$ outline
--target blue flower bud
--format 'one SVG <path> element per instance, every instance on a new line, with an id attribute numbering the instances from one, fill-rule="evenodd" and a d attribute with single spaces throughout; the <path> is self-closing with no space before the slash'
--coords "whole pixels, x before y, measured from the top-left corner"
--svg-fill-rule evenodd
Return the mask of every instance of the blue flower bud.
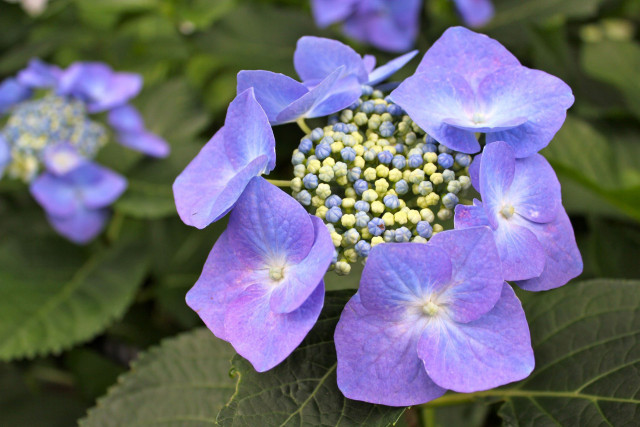
<path id="1" fill-rule="evenodd" d="M 334 250 L 334 256 L 333 254 L 332 264 L 333 264 L 337 263 L 339 254 L 337 250 Z"/>
<path id="2" fill-rule="evenodd" d="M 361 257 L 365 258 L 368 256 L 371 249 L 371 245 L 367 242 L 363 240 L 361 240 L 356 243 L 355 248 L 356 253 Z"/>
<path id="3" fill-rule="evenodd" d="M 297 194 L 296 198 L 301 204 L 305 206 L 309 206 L 311 203 L 312 196 L 311 195 L 308 191 L 304 190 L 303 190 Z"/>
<path id="4" fill-rule="evenodd" d="M 446 195 L 442 197 L 442 204 L 448 209 L 452 209 L 458 204 L 459 200 L 458 198 L 455 194 L 451 193 L 447 193 Z"/>
<path id="5" fill-rule="evenodd" d="M 384 221 L 380 218 L 376 217 L 372 219 L 371 219 L 368 224 L 367 226 L 369 231 L 371 235 L 375 236 L 379 236 L 382 235 L 385 230 L 386 227 Z"/>
<path id="6" fill-rule="evenodd" d="M 360 235 L 356 229 L 352 228 L 345 232 L 343 236 L 343 240 L 349 245 L 355 245 L 360 239 Z"/>
<path id="7" fill-rule="evenodd" d="M 355 225 L 360 228 L 365 227 L 366 227 L 369 222 L 371 218 L 370 217 L 367 213 L 363 211 L 360 211 L 355 214 L 356 221 Z"/>
<path id="8" fill-rule="evenodd" d="M 318 187 L 318 178 L 316 175 L 309 173 L 303 177 L 303 184 L 306 189 L 312 190 Z"/>
<path id="9" fill-rule="evenodd" d="M 418 186 L 418 193 L 423 196 L 425 196 L 429 194 L 433 191 L 433 184 L 429 181 L 422 181 Z"/>
<path id="10" fill-rule="evenodd" d="M 336 231 L 334 225 L 332 224 L 325 224 L 330 233 L 334 233 Z"/>
<path id="11" fill-rule="evenodd" d="M 365 151 L 363 155 L 364 160 L 368 162 L 372 162 L 376 157 L 376 152 L 370 149 L 366 151 Z"/>
<path id="12" fill-rule="evenodd" d="M 386 230 L 383 235 L 383 238 L 385 242 L 393 242 L 395 239 L 395 230 Z"/>
<path id="13" fill-rule="evenodd" d="M 354 182 L 358 180 L 360 178 L 361 174 L 361 168 L 357 167 L 353 167 L 348 171 L 347 176 L 347 177 L 350 182 Z"/>
<path id="14" fill-rule="evenodd" d="M 342 159 L 346 162 L 353 162 L 356 156 L 356 152 L 353 148 L 349 147 L 344 147 L 340 152 Z"/>
<path id="15" fill-rule="evenodd" d="M 421 221 L 417 223 L 416 227 L 416 231 L 418 234 L 420 236 L 427 239 L 431 237 L 433 232 L 433 231 L 432 227 L 430 223 L 426 221 Z"/>
<path id="16" fill-rule="evenodd" d="M 352 147 L 356 145 L 357 142 L 355 138 L 351 135 L 347 134 L 348 135 L 344 135 L 344 136 L 342 139 L 343 144 L 348 147 Z"/>
<path id="17" fill-rule="evenodd" d="M 326 144 L 330 145 L 334 142 L 335 142 L 334 138 L 330 136 L 325 136 L 320 140 L 320 144 Z"/>
<path id="18" fill-rule="evenodd" d="M 334 206 L 327 211 L 325 215 L 325 219 L 330 222 L 333 223 L 339 222 L 343 214 L 341 209 L 339 207 L 335 206 Z"/>
<path id="19" fill-rule="evenodd" d="M 441 153 L 450 153 L 452 152 L 449 148 L 442 144 L 441 143 L 438 147 L 438 151 Z"/>
<path id="20" fill-rule="evenodd" d="M 423 148 L 424 153 L 428 153 L 430 152 L 435 153 L 437 152 L 437 148 L 435 144 L 432 144 L 428 143 L 424 145 Z"/>
<path id="21" fill-rule="evenodd" d="M 322 139 L 324 135 L 324 133 L 323 129 L 319 128 L 315 128 L 311 133 L 310 138 L 311 136 L 312 141 L 316 141 L 316 142 Z"/>
<path id="22" fill-rule="evenodd" d="M 409 157 L 408 162 L 409 167 L 413 169 L 417 168 L 421 166 L 423 162 L 422 156 L 417 154 L 414 154 Z"/>
<path id="23" fill-rule="evenodd" d="M 384 104 L 375 104 L 374 107 L 374 112 L 377 114 L 382 114 L 386 112 L 386 105 Z"/>
<path id="24" fill-rule="evenodd" d="M 305 157 L 306 158 L 304 154 L 300 152 L 296 152 L 292 155 L 292 159 L 291 162 L 293 166 L 301 164 L 305 161 Z"/>
<path id="25" fill-rule="evenodd" d="M 398 197 L 395 195 L 388 195 L 383 198 L 383 202 L 386 207 L 390 209 L 396 209 L 399 207 L 400 203 Z"/>
<path id="26" fill-rule="evenodd" d="M 393 157 L 392 162 L 392 166 L 398 169 L 403 169 L 406 165 L 406 158 L 401 155 L 397 155 Z"/>
<path id="27" fill-rule="evenodd" d="M 455 172 L 449 169 L 447 169 L 442 172 L 443 180 L 446 184 L 447 183 L 455 179 Z"/>
<path id="28" fill-rule="evenodd" d="M 368 85 L 362 85 L 361 88 L 363 97 L 364 96 L 368 96 L 372 95 L 374 88 Z"/>
<path id="29" fill-rule="evenodd" d="M 332 151 L 330 145 L 326 143 L 321 143 L 316 147 L 315 152 L 315 156 L 320 160 L 322 160 L 330 156 Z M 323 140 L 325 139 L 324 137 Z"/>
<path id="30" fill-rule="evenodd" d="M 407 182 L 403 179 L 402 179 L 397 182 L 396 182 L 394 187 L 396 192 L 401 195 L 405 194 L 409 191 L 409 187 Z"/>
<path id="31" fill-rule="evenodd" d="M 392 122 L 388 121 L 386 121 L 382 123 L 378 129 L 378 131 L 382 137 L 388 138 L 392 136 L 395 132 L 396 129 Z"/>
<path id="32" fill-rule="evenodd" d="M 334 194 L 334 195 L 329 196 L 325 201 L 325 206 L 328 208 L 332 208 L 337 206 L 341 206 L 342 200 L 339 196 Z"/>
<path id="33" fill-rule="evenodd" d="M 393 147 L 396 149 L 396 153 L 400 154 L 404 153 L 405 146 L 402 144 L 397 144 Z"/>
<path id="34" fill-rule="evenodd" d="M 395 231 L 395 241 L 399 243 L 405 242 L 409 242 L 412 236 L 411 232 L 408 228 L 403 226 L 396 230 Z"/>
<path id="35" fill-rule="evenodd" d="M 392 161 L 393 157 L 393 155 L 390 151 L 384 150 L 379 153 L 377 157 L 378 157 L 379 162 L 383 164 L 388 164 Z"/>
<path id="36" fill-rule="evenodd" d="M 438 144 L 437 140 L 430 135 L 425 135 L 425 143 L 428 144 L 433 145 L 434 147 Z M 435 148 L 434 151 L 432 152 L 435 152 Z"/>
<path id="37" fill-rule="evenodd" d="M 401 107 L 395 104 L 391 104 L 387 106 L 387 112 L 393 116 L 399 116 L 403 115 L 404 112 Z"/>
<path id="38" fill-rule="evenodd" d="M 360 195 L 369 188 L 369 185 L 367 181 L 360 179 L 359 179 L 354 183 L 353 187 L 356 192 L 356 194 Z"/>
<path id="39" fill-rule="evenodd" d="M 471 162 L 472 158 L 469 154 L 460 153 L 456 153 L 455 160 L 460 166 L 465 167 L 469 166 Z"/>
<path id="40" fill-rule="evenodd" d="M 453 166 L 454 160 L 452 156 L 450 154 L 446 153 L 442 153 L 438 155 L 438 164 L 444 168 L 445 169 L 449 168 Z"/>
<path id="41" fill-rule="evenodd" d="M 368 212 L 370 209 L 370 204 L 367 202 L 363 200 L 360 200 L 356 202 L 354 206 L 355 210 L 359 212 Z"/>
<path id="42" fill-rule="evenodd" d="M 375 105 L 372 101 L 364 101 L 360 107 L 360 110 L 366 114 L 370 114 L 373 113 Z"/>
<path id="43" fill-rule="evenodd" d="M 310 138 L 305 138 L 300 141 L 298 148 L 298 149 L 301 153 L 306 154 L 313 148 L 313 143 Z"/>
<path id="44" fill-rule="evenodd" d="M 333 131 L 335 132 L 338 132 L 347 133 L 347 126 L 345 123 L 339 122 L 340 123 L 336 123 L 333 127 Z"/>

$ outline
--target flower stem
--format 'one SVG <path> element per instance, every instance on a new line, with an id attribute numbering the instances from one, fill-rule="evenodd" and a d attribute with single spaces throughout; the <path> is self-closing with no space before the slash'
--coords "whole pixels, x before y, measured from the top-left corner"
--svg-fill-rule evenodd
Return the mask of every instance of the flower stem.
<path id="1" fill-rule="evenodd" d="M 299 118 L 296 122 L 301 130 L 306 134 L 311 134 L 311 130 L 306 123 L 304 119 L 305 118 Z"/>
<path id="2" fill-rule="evenodd" d="M 283 180 L 267 179 L 268 182 L 278 187 L 285 188 L 289 188 L 290 186 L 290 181 L 288 180 Z"/>

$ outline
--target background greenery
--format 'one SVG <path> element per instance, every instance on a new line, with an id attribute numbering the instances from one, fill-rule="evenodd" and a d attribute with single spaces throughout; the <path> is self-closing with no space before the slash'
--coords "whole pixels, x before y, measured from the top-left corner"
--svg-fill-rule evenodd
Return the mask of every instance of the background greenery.
<path id="1" fill-rule="evenodd" d="M 585 274 L 560 290 L 532 295 L 520 292 L 530 322 L 538 367 L 530 378 L 506 389 L 471 395 L 449 395 L 431 405 L 403 411 L 346 401 L 335 389 L 334 354 L 330 343 L 310 352 L 307 346 L 330 338 L 341 307 L 352 292 L 339 290 L 329 295 L 322 320 L 291 358 L 268 375 L 258 375 L 240 358 L 224 343 L 214 339 L 184 303 L 184 294 L 193 285 L 224 221 L 199 231 L 183 225 L 175 213 L 170 184 L 221 124 L 227 105 L 235 93 L 235 74 L 241 69 L 266 69 L 293 75 L 292 56 L 297 38 L 309 34 L 340 38 L 336 29 L 321 31 L 314 26 L 306 0 L 52 0 L 43 15 L 29 18 L 17 5 L 0 2 L 0 79 L 13 74 L 35 56 L 64 67 L 77 60 L 100 60 L 118 69 L 142 73 L 147 84 L 137 101 L 149 128 L 169 140 L 173 154 L 165 160 L 151 160 L 111 143 L 101 154 L 101 162 L 127 175 L 131 186 L 115 206 L 115 213 L 105 235 L 85 248 L 69 244 L 51 231 L 41 211 L 22 186 L 5 180 L 0 183 L 0 362 L 0 426 L 68 426 L 83 418 L 82 425 L 212 425 L 216 419 L 223 425 L 385 425 L 396 420 L 407 426 L 580 425 L 631 425 L 640 418 L 640 130 L 640 0 L 493 0 L 498 14 L 483 31 L 507 46 L 525 65 L 557 75 L 572 87 L 577 99 L 562 130 L 544 152 L 561 179 L 565 206 L 570 214 L 585 263 Z M 423 52 L 448 26 L 460 24 L 449 0 L 427 0 L 417 47 Z M 289 154 L 301 136 L 295 125 L 274 128 L 278 144 L 277 178 L 290 178 Z M 359 277 L 356 271 L 346 280 L 327 274 L 329 289 L 355 288 Z M 380 63 L 392 57 L 354 43 L 359 53 L 375 53 Z M 416 60 L 398 76 L 412 74 Z M 128 374 L 129 364 L 143 352 Z"/>

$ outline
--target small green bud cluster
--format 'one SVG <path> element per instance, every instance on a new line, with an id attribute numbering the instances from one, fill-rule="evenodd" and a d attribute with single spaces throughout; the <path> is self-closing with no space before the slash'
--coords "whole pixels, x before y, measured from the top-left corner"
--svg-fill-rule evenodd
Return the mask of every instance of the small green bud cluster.
<path id="1" fill-rule="evenodd" d="M 295 177 L 291 181 L 292 195 L 313 214 L 324 220 L 330 231 L 336 251 L 332 266 L 338 274 L 348 274 L 351 263 L 366 260 L 372 246 L 385 242 L 426 242 L 433 234 L 442 231 L 449 223 L 461 193 L 470 187 L 468 167 L 472 159 L 470 155 L 451 151 L 428 135 L 398 106 L 394 104 L 378 90 L 365 91 L 357 104 L 329 118 L 329 124 L 323 128 L 317 128 L 303 138 L 292 156 Z"/>

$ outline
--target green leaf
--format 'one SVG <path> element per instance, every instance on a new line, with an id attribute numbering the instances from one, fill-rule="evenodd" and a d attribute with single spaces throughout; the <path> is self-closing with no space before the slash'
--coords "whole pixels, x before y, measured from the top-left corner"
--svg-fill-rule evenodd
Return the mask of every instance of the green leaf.
<path id="1" fill-rule="evenodd" d="M 499 27 L 516 25 L 524 21 L 537 22 L 558 16 L 563 17 L 577 17 L 582 18 L 590 16 L 596 13 L 599 6 L 605 0 L 543 0 L 533 1 L 511 0 L 494 0 L 496 13 L 494 17 L 487 26 L 488 29 L 493 29 Z"/>
<path id="2" fill-rule="evenodd" d="M 233 393 L 235 381 L 229 376 L 230 360 L 233 354 L 231 346 L 214 337 L 208 329 L 200 329 L 164 341 L 160 346 L 149 351 L 132 364 L 131 371 L 120 378 L 118 385 L 114 386 L 105 397 L 98 400 L 97 404 L 79 424 L 85 427 L 98 426 L 102 427 L 115 426 L 148 425 L 152 424 L 202 426 L 215 424 L 216 414 Z"/>
<path id="3" fill-rule="evenodd" d="M 248 361 L 237 355 L 233 360 L 233 366 L 239 377 L 236 393 L 218 415 L 218 423 L 224 426 L 329 426 L 386 426 L 396 422 L 404 411 L 404 408 L 395 408 L 355 401 L 346 399 L 337 387 L 336 378 L 336 358 L 333 336 L 334 330 L 343 308 L 353 291 L 339 291 L 326 293 L 323 311 L 318 322 L 298 348 L 283 362 L 268 372 L 258 374 Z"/>
<path id="4" fill-rule="evenodd" d="M 147 270 L 148 262 L 143 243 L 121 242 L 110 248 L 101 250 L 88 256 L 86 251 L 64 241 L 50 232 L 27 232 L 18 229 L 15 233 L 5 231 L 0 249 L 0 343 L 0 361 L 59 352 L 76 344 L 90 339 L 101 332 L 114 320 L 120 317 L 131 302 Z"/>
<path id="5" fill-rule="evenodd" d="M 638 253 L 640 246 L 640 226 L 632 223 L 626 223 L 608 218 L 606 219 L 594 219 L 590 221 L 589 250 L 584 254 L 588 260 L 584 265 L 589 267 L 597 277 L 604 277 L 634 279 L 640 279 L 640 270 L 637 265 Z"/>

